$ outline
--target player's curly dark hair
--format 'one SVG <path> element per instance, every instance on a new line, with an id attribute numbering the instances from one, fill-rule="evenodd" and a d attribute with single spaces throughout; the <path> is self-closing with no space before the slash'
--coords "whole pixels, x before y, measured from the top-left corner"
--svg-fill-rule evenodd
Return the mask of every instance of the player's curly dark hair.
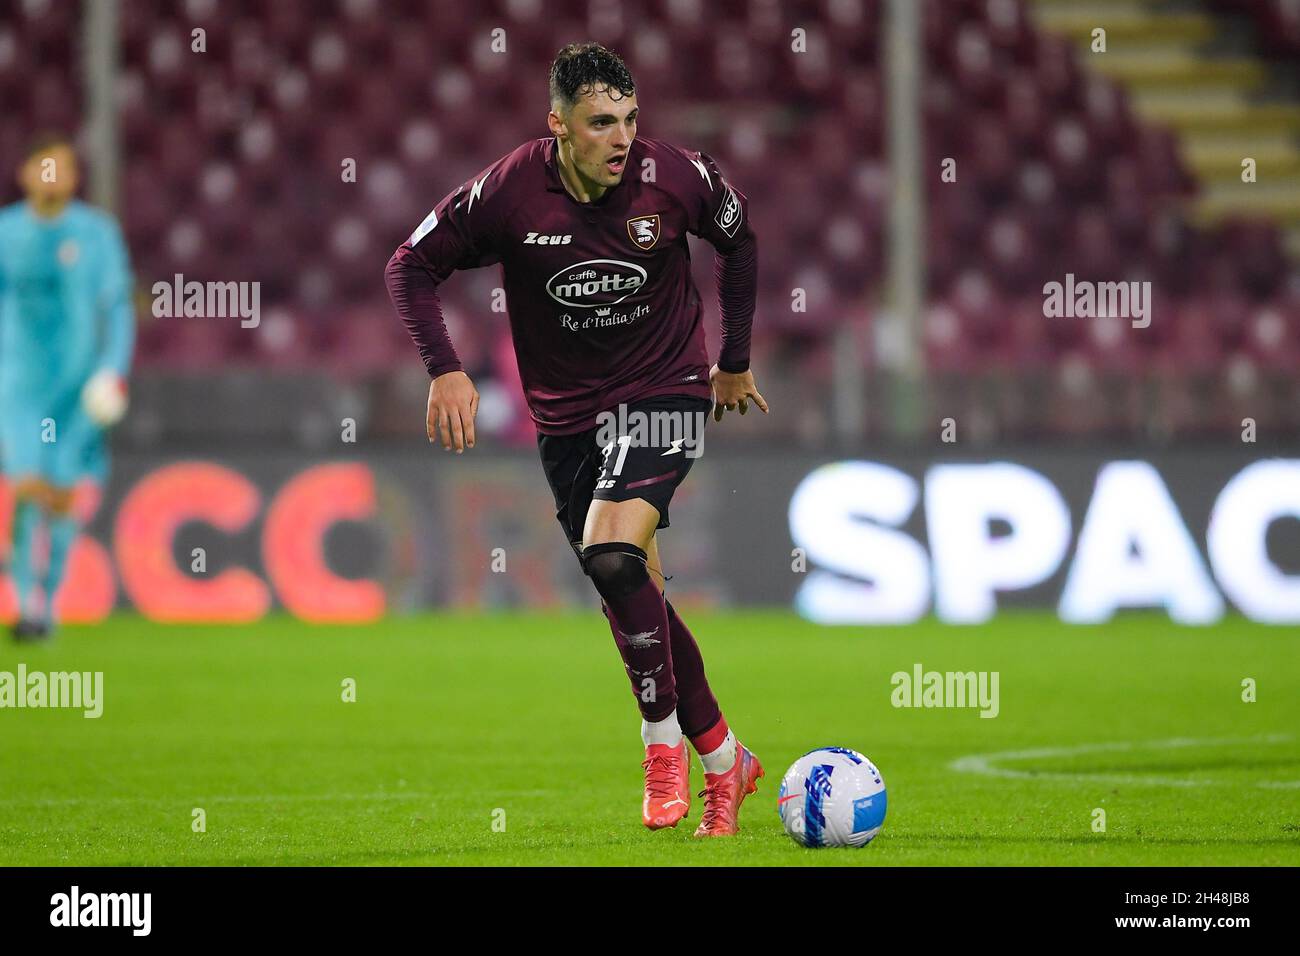
<path id="1" fill-rule="evenodd" d="M 612 100 L 635 94 L 635 83 L 629 70 L 617 54 L 597 42 L 570 43 L 559 51 L 551 65 L 549 76 L 550 103 L 568 111 L 584 91 L 602 86 L 607 88 Z"/>

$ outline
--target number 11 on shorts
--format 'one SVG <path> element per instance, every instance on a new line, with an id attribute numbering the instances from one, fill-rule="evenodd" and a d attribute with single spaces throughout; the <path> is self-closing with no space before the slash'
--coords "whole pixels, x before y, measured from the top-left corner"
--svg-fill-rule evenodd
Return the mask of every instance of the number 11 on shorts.
<path id="1" fill-rule="evenodd" d="M 603 450 L 603 454 L 607 462 L 615 443 L 620 445 L 620 450 L 613 469 L 610 474 L 614 476 L 620 475 L 631 443 L 631 435 L 625 435 L 619 437 L 616 442 L 606 445 Z"/>

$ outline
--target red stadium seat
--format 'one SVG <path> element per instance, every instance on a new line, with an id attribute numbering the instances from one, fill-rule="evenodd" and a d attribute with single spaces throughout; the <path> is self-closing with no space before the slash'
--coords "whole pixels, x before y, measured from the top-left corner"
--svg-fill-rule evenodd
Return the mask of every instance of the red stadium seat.
<path id="1" fill-rule="evenodd" d="M 117 90 L 124 152 L 121 210 L 137 273 L 143 278 L 179 272 L 262 281 L 265 329 L 233 332 L 228 327 L 150 323 L 141 336 L 141 362 L 215 367 L 235 357 L 280 368 L 311 368 L 319 359 L 342 371 L 415 360 L 388 305 L 381 269 L 395 246 L 445 193 L 526 137 L 545 135 L 544 72 L 564 41 L 593 34 L 621 49 L 640 82 L 644 115 L 640 133 L 710 152 L 747 196 L 760 238 L 760 298 L 755 351 L 783 344 L 826 359 L 829 331 L 882 295 L 885 229 L 892 192 L 885 154 L 889 115 L 881 56 L 884 5 L 878 1 L 778 4 L 767 0 L 518 0 L 482 6 L 416 0 L 246 0 L 226 5 L 140 1 L 120 5 L 123 70 Z M 1085 68 L 1067 39 L 1039 30 L 1022 0 L 924 0 L 925 276 L 931 294 L 922 331 L 926 362 L 948 375 L 1044 370 L 1008 407 L 1039 396 L 1014 414 L 1026 429 L 1056 425 L 1085 435 L 1136 422 L 1128 395 L 1083 406 L 1113 388 L 1109 376 L 1159 375 L 1170 423 L 1188 425 L 1218 386 L 1196 384 L 1236 355 L 1236 368 L 1254 368 L 1258 388 L 1294 367 L 1300 350 L 1300 296 L 1277 227 L 1252 221 L 1196 229 L 1183 211 L 1192 184 L 1170 131 L 1138 120 L 1122 88 Z M 0 146 L 13 150 L 35 127 L 75 126 L 83 115 L 76 79 L 80 6 L 71 3 L 21 5 L 0 23 Z M 1152 327 L 1137 331 L 1122 320 L 1048 319 L 1042 315 L 1044 283 L 1062 278 L 1151 280 L 1155 297 Z M 507 324 L 483 308 L 499 279 L 496 269 L 461 275 L 443 288 L 468 349 L 485 368 L 498 364 Z M 1300 51 L 1300 9 L 1290 0 L 1207 0 L 1212 6 L 1251 18 L 1263 42 L 1284 57 Z M 694 263 L 712 323 L 712 254 L 695 243 Z M 807 53 L 791 49 L 791 22 L 806 29 Z M 206 29 L 206 52 L 190 50 L 192 28 Z M 956 159 L 957 182 L 940 181 L 941 162 Z M 791 289 L 804 289 L 808 309 L 793 313 Z M 493 50 L 493 28 L 505 28 L 506 53 Z M 356 160 L 357 182 L 343 182 L 344 159 Z M 1239 389 L 1251 373 L 1240 371 L 1224 388 Z"/>

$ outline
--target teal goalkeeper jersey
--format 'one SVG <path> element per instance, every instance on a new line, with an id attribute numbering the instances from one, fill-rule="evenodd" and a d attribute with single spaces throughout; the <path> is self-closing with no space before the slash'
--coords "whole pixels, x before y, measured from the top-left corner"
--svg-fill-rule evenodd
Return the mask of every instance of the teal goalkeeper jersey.
<path id="1" fill-rule="evenodd" d="M 37 409 L 66 403 L 96 371 L 109 367 L 125 377 L 129 370 L 135 333 L 128 256 L 118 224 L 111 215 L 79 201 L 71 201 L 56 218 L 39 218 L 24 201 L 0 209 L 0 404 L 9 408 Z"/>

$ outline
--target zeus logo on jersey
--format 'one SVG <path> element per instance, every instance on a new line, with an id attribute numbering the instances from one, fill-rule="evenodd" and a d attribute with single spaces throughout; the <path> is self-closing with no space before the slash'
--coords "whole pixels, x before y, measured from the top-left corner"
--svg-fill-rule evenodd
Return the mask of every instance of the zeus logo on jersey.
<path id="1" fill-rule="evenodd" d="M 618 304 L 641 288 L 649 277 L 645 269 L 633 263 L 606 259 L 594 259 L 577 263 L 559 271 L 546 282 L 546 290 L 553 300 L 565 306 L 576 308 L 590 308 Z"/>
<path id="2" fill-rule="evenodd" d="M 573 238 L 570 234 L 562 235 L 548 235 L 530 231 L 524 241 L 524 244 L 552 245 L 569 244 Z"/>

